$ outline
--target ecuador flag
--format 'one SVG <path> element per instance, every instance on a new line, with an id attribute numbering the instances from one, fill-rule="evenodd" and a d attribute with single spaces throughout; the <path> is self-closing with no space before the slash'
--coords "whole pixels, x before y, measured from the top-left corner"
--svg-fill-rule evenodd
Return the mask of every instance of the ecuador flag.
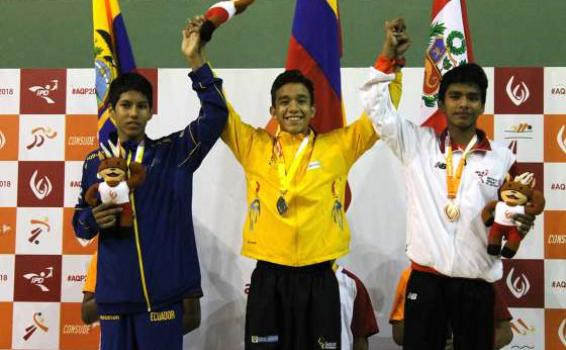
<path id="1" fill-rule="evenodd" d="M 110 133 L 116 129 L 109 117 L 108 110 L 108 89 L 110 84 L 119 74 L 133 71 L 136 68 L 124 21 L 121 15 L 118 0 L 92 0 L 93 10 L 94 58 L 96 77 L 95 85 L 98 109 L 98 134 L 100 143 L 105 143 Z"/>

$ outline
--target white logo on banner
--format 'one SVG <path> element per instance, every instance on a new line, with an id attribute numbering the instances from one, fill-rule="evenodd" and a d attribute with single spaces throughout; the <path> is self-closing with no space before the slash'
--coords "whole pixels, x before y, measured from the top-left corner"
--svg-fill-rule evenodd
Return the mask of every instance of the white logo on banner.
<path id="1" fill-rule="evenodd" d="M 514 279 L 514 281 L 512 276 L 514 271 L 514 266 L 507 276 L 506 282 L 509 289 L 514 296 L 519 299 L 528 293 L 530 286 L 529 280 L 527 278 L 523 273 L 521 276 Z"/>
<path id="2" fill-rule="evenodd" d="M 0 151 L 3 147 L 4 149 L 5 143 L 6 145 L 6 140 L 5 136 L 1 130 L 0 131 Z"/>
<path id="3" fill-rule="evenodd" d="M 39 170 L 35 170 L 30 179 L 30 183 L 29 184 L 31 189 L 34 194 L 39 200 L 43 200 L 45 198 L 51 193 L 52 189 L 52 185 L 48 177 L 45 176 L 36 182 L 36 178 Z"/>
<path id="4" fill-rule="evenodd" d="M 525 82 L 522 82 L 514 86 L 513 87 L 514 77 L 513 75 L 509 80 L 506 86 L 506 91 L 508 96 L 513 103 L 517 106 L 522 104 L 527 101 L 530 96 L 530 92 Z"/>
<path id="5" fill-rule="evenodd" d="M 563 345 L 566 347 L 566 335 L 565 333 L 566 319 L 563 319 L 558 329 L 558 336 Z"/>
<path id="6" fill-rule="evenodd" d="M 36 285 L 40 288 L 42 292 L 46 292 L 51 291 L 44 284 L 45 280 L 53 277 L 53 267 L 49 267 L 44 270 L 38 274 L 34 273 L 30 273 L 26 274 L 23 275 L 24 278 L 29 280 L 32 285 Z"/>
<path id="7" fill-rule="evenodd" d="M 58 80 L 51 80 L 49 85 L 49 83 L 44 86 L 33 86 L 29 88 L 30 91 L 35 93 L 38 97 L 42 98 L 49 104 L 53 104 L 56 102 L 51 98 L 49 96 L 50 92 L 58 89 Z"/>
<path id="8" fill-rule="evenodd" d="M 0 227 L 0 234 L 5 234 L 11 231 L 12 229 L 12 227 L 10 225 L 4 224 Z"/>
<path id="9" fill-rule="evenodd" d="M 53 139 L 57 136 L 57 132 L 48 127 L 49 128 L 40 127 L 36 127 L 38 128 L 34 128 L 31 132 L 33 137 L 33 142 L 32 142 L 25 147 L 29 150 L 34 147 L 38 147 L 42 146 L 45 141 L 45 136 L 49 139 Z"/>
<path id="10" fill-rule="evenodd" d="M 561 150 L 566 154 L 566 138 L 564 135 L 565 126 L 563 124 L 562 126 L 558 132 L 557 137 L 557 142 Z"/>

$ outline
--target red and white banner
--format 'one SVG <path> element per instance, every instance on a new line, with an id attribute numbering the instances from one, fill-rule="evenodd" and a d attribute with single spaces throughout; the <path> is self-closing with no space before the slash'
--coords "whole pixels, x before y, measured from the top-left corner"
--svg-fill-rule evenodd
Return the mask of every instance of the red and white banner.
<path id="1" fill-rule="evenodd" d="M 442 75 L 449 70 L 464 63 L 473 61 L 472 47 L 467 17 L 465 0 L 434 0 L 428 45 L 426 49 L 424 63 L 425 71 L 423 84 L 422 105 L 422 119 L 420 124 L 434 128 L 437 132 L 441 132 L 446 126 L 445 118 L 437 107 L 437 96 Z"/>
<path id="2" fill-rule="evenodd" d="M 89 260 L 97 244 L 82 246 L 75 237 L 70 222 L 78 193 L 83 160 L 89 150 L 96 148 L 97 119 L 93 69 L 64 69 L 58 70 L 0 69 L 0 349 L 98 349 L 99 326 L 85 326 L 80 319 L 81 292 Z M 514 337 L 508 348 L 563 349 L 566 344 L 566 67 L 489 68 L 485 69 L 490 82 L 485 113 L 478 121 L 490 138 L 503 143 L 517 142 L 518 171 L 529 171 L 535 173 L 537 189 L 544 191 L 547 203 L 545 212 L 537 218 L 534 229 L 524 239 L 516 257 L 504 263 L 504 275 L 500 283 L 511 309 Z M 186 336 L 184 350 L 243 349 L 247 283 L 255 262 L 240 255 L 242 223 L 247 211 L 244 172 L 227 147 L 220 140 L 195 174 L 193 190 L 193 216 L 202 274 L 202 319 L 200 328 Z M 409 264 L 404 252 L 405 211 L 404 184 L 399 180 L 400 164 L 379 142 L 352 167 L 349 178 L 354 200 L 347 214 L 352 231 L 351 253 L 339 262 L 361 278 L 368 289 L 378 320 L 380 333 L 369 340 L 371 349 L 392 349 L 391 330 L 387 321 L 399 273 Z M 150 78 L 156 91 L 155 107 L 159 111 L 148 125 L 149 136 L 156 138 L 180 129 L 198 115 L 199 102 L 190 87 L 186 69 L 149 69 L 142 72 Z M 265 126 L 270 103 L 269 86 L 281 69 L 217 69 L 231 101 L 243 120 L 257 127 Z M 423 68 L 405 68 L 400 114 L 414 122 L 420 118 L 420 98 L 423 75 Z M 362 113 L 357 90 L 367 76 L 366 68 L 342 69 L 342 96 L 349 124 Z"/>

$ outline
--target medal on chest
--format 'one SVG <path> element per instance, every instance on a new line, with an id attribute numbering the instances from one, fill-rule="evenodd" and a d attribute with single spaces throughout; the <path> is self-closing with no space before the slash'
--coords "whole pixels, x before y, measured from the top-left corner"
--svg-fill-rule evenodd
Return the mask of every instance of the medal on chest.
<path id="1" fill-rule="evenodd" d="M 312 135 L 312 131 L 309 130 L 309 134 L 304 137 L 295 154 L 291 162 L 288 171 L 286 168 L 282 147 L 278 136 L 276 138 L 273 149 L 274 154 L 277 161 L 277 170 L 280 188 L 280 195 L 276 202 L 276 208 L 279 215 L 284 216 L 288 213 L 289 207 L 287 200 L 290 196 L 290 185 L 291 181 L 296 175 L 299 165 L 301 164 L 306 152 L 309 141 Z"/>
<path id="2" fill-rule="evenodd" d="M 447 195 L 448 199 L 447 203 L 444 207 L 444 211 L 449 221 L 454 222 L 458 220 L 460 216 L 460 210 L 457 204 L 456 199 L 460 186 L 464 168 L 466 164 L 466 160 L 477 140 L 477 135 L 474 135 L 464 150 L 458 164 L 456 172 L 454 174 L 453 163 L 453 155 L 451 142 L 449 136 L 447 136 L 446 148 L 445 152 L 446 156 L 446 177 Z"/>
<path id="3" fill-rule="evenodd" d="M 281 195 L 278 199 L 276 203 L 277 210 L 279 214 L 283 216 L 287 211 L 288 210 L 288 206 L 285 199 L 283 195 Z"/>

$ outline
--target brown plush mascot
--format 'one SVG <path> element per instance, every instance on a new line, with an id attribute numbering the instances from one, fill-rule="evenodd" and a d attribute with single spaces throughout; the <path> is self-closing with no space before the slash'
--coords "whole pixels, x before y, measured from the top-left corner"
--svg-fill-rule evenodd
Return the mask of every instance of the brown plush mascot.
<path id="1" fill-rule="evenodd" d="M 484 208 L 482 212 L 482 218 L 487 227 L 493 222 L 488 235 L 488 253 L 492 255 L 501 255 L 507 258 L 512 258 L 516 253 L 523 237 L 517 229 L 512 216 L 517 213 L 522 214 L 539 215 L 544 210 L 545 202 L 543 194 L 539 191 L 533 189 L 535 182 L 533 173 L 524 173 L 516 177 L 512 182 L 509 177 L 499 190 L 501 201 L 493 201 L 488 203 Z M 505 238 L 506 242 L 501 250 L 502 239 Z"/>
<path id="2" fill-rule="evenodd" d="M 133 214 L 129 197 L 130 192 L 145 181 L 145 168 L 140 164 L 135 162 L 131 162 L 128 168 L 127 162 L 121 155 L 120 146 L 112 149 L 117 151 L 118 155 L 113 155 L 104 148 L 104 152 L 99 152 L 100 163 L 98 169 L 98 176 L 102 178 L 103 182 L 94 184 L 89 187 L 85 195 L 86 202 L 92 207 L 97 206 L 100 202 L 117 204 L 123 209 L 120 216 L 119 227 L 131 227 L 133 224 Z"/>

